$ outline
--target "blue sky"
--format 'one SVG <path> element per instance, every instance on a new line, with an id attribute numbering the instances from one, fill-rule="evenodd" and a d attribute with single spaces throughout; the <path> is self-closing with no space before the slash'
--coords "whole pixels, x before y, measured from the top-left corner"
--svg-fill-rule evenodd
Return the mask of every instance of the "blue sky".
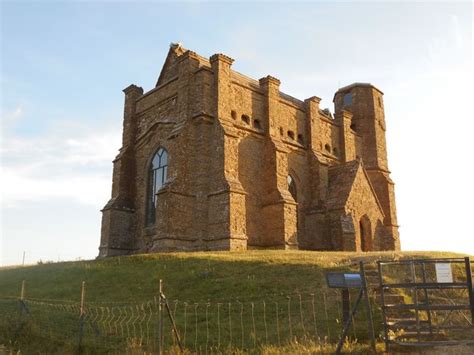
<path id="1" fill-rule="evenodd" d="M 3 1 L 1 5 L 1 258 L 0 265 L 19 263 L 25 250 L 26 261 L 89 258 L 96 257 L 100 234 L 100 210 L 110 197 L 112 162 L 120 146 L 123 102 L 122 89 L 133 82 L 147 90 L 153 88 L 171 42 L 182 42 L 185 47 L 206 56 L 221 52 L 235 58 L 234 69 L 257 79 L 270 74 L 280 79 L 282 91 L 302 99 L 315 95 L 323 99 L 321 106 L 332 108 L 332 95 L 338 88 L 357 81 L 371 82 L 385 92 L 389 164 L 395 184 L 402 245 L 404 250 L 450 250 L 474 254 L 474 233 L 470 227 L 474 198 L 472 156 L 472 48 L 472 4 L 468 2 L 430 3 L 382 2 L 265 2 L 259 3 L 189 2 L 173 3 L 142 1 L 119 2 Z"/>

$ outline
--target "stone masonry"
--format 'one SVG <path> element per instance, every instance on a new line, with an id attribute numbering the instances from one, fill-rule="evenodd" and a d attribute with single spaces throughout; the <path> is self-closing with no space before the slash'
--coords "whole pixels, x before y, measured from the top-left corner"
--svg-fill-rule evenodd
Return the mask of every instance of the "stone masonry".
<path id="1" fill-rule="evenodd" d="M 113 163 L 112 197 L 102 211 L 102 225 L 99 257 L 159 251 L 194 250 L 242 250 L 256 248 L 365 251 L 378 250 L 396 250 L 400 248 L 395 204 L 394 189 L 387 163 L 383 93 L 371 84 L 357 83 L 339 89 L 334 96 L 335 115 L 319 108 L 320 98 L 314 96 L 301 101 L 279 91 L 280 81 L 272 76 L 254 80 L 232 70 L 233 59 L 220 53 L 206 58 L 172 43 L 155 88 L 145 93 L 141 87 L 131 85 L 124 90 L 125 96 L 122 146 Z"/>

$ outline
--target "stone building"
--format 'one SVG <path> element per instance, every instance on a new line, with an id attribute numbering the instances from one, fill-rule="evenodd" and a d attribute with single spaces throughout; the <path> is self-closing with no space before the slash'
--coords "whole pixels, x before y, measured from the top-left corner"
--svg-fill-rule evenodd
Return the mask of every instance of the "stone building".
<path id="1" fill-rule="evenodd" d="M 319 108 L 320 98 L 314 96 L 302 101 L 281 92 L 279 80 L 269 75 L 256 81 L 231 69 L 233 59 L 220 53 L 205 58 L 176 44 L 172 44 L 154 89 L 144 93 L 141 87 L 131 85 L 124 90 L 123 145 L 113 163 L 112 197 L 103 209 L 100 251 L 99 256 L 174 250 L 239 250 L 257 248 L 364 251 L 377 250 L 396 250 L 400 249 L 394 194 L 394 189 L 387 163 L 383 93 L 371 84 L 357 83 L 339 89 L 334 95 L 335 115 Z"/>

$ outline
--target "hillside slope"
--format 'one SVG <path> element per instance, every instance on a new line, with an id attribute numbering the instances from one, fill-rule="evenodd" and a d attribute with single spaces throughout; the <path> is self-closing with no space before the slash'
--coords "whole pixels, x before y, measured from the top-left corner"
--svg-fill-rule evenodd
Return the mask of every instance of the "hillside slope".
<path id="1" fill-rule="evenodd" d="M 339 291 L 326 289 L 324 272 L 339 270 L 358 270 L 358 260 L 373 264 L 378 259 L 462 257 L 458 254 L 434 252 L 386 252 L 363 253 L 260 250 L 243 252 L 211 252 L 150 254 L 85 261 L 54 263 L 0 269 L 0 309 L 7 315 L 0 323 L 0 343 L 24 350 L 39 349 L 48 352 L 73 352 L 78 343 L 78 319 L 81 283 L 86 282 L 85 302 L 86 306 L 86 319 L 82 342 L 83 346 L 93 352 L 136 348 L 142 351 L 156 351 L 157 313 L 156 297 L 160 278 L 164 283 L 164 290 L 185 346 L 192 351 L 222 350 L 232 348 L 247 350 L 267 346 L 279 346 L 294 342 L 310 342 L 318 344 L 335 344 L 341 329 L 341 308 Z M 368 338 L 363 313 L 350 335 L 352 340 L 364 341 Z M 26 280 L 26 304 L 28 311 L 20 314 L 16 305 L 20 293 L 22 280 Z M 164 343 L 171 348 L 175 342 L 167 323 Z M 380 315 L 375 308 L 376 332 L 380 332 Z"/>
<path id="2" fill-rule="evenodd" d="M 29 298 L 41 298 L 72 301 L 80 299 L 80 287 L 82 280 L 87 282 L 87 300 L 91 302 L 123 302 L 146 300 L 158 294 L 158 279 L 163 279 L 168 298 L 178 298 L 182 300 L 197 301 L 263 298 L 277 294 L 300 292 L 312 292 L 325 287 L 324 272 L 338 269 L 347 270 L 361 259 L 371 263 L 380 258 L 394 259 L 407 258 L 463 257 L 461 254 L 440 252 L 376 252 L 370 253 L 330 252 L 261 250 L 257 251 L 233 252 L 162 253 L 73 262 L 47 263 L 33 266 L 0 268 L 0 297 L 11 296 L 19 296 L 22 280 L 27 280 L 27 294 Z"/>

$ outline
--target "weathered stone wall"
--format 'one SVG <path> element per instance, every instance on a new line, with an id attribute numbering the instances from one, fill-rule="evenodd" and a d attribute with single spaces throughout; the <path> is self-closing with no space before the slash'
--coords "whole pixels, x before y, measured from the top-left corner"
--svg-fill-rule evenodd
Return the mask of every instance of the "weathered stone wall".
<path id="1" fill-rule="evenodd" d="M 245 212 L 246 228 L 249 246 L 259 246 L 264 244 L 262 237 L 263 233 L 261 220 L 262 216 L 261 208 L 262 204 L 263 185 L 262 174 L 262 164 L 264 156 L 264 140 L 263 136 L 242 131 L 239 135 L 242 135 L 239 142 L 238 153 L 239 151 L 239 179 L 246 193 L 245 200 Z"/>
<path id="2" fill-rule="evenodd" d="M 340 128 L 335 121 L 326 117 L 321 114 L 320 135 L 319 139 L 320 143 L 320 148 L 323 154 L 329 158 L 338 159 L 340 158 L 341 149 L 340 138 Z"/>
<path id="3" fill-rule="evenodd" d="M 242 128 L 259 131 L 264 131 L 264 101 L 263 94 L 258 90 L 253 88 L 249 85 L 244 83 L 242 79 L 238 80 L 233 79 L 232 88 L 232 95 L 230 99 L 231 103 L 231 116 L 235 125 Z M 247 116 L 248 121 L 245 121 Z"/>
<path id="4" fill-rule="evenodd" d="M 155 88 L 144 94 L 142 89 L 133 85 L 125 90 L 123 146 L 114 162 L 112 197 L 103 211 L 100 256 L 163 250 L 234 250 L 263 247 L 332 250 L 360 250 L 360 222 L 362 218 L 374 239 L 371 249 L 399 249 L 393 184 L 388 173 L 385 144 L 385 122 L 381 92 L 366 83 L 342 88 L 335 96 L 336 116 L 319 109 L 320 98 L 314 97 L 301 101 L 279 91 L 280 81 L 270 75 L 257 81 L 232 70 L 233 59 L 221 54 L 214 55 L 208 59 L 175 45 L 171 48 Z M 149 196 L 149 169 L 151 160 L 159 147 L 168 151 L 167 183 L 157 193 L 155 222 L 147 225 L 147 203 Z M 289 192 L 288 175 L 296 182 L 296 200 Z M 349 91 L 353 96 L 352 106 L 344 107 L 344 96 Z"/>

